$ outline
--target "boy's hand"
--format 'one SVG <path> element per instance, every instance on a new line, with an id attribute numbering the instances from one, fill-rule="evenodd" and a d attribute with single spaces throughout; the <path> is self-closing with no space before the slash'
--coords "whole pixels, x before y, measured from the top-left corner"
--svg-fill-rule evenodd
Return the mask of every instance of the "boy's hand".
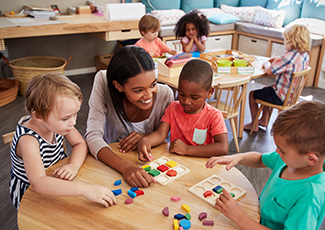
<path id="1" fill-rule="evenodd" d="M 138 159 L 143 162 L 151 161 L 152 157 L 151 152 L 151 147 L 150 143 L 145 140 L 146 139 L 141 139 L 138 144 Z"/>
<path id="2" fill-rule="evenodd" d="M 156 183 L 156 180 L 144 170 L 144 169 L 131 166 L 131 167 L 126 170 L 126 171 L 122 173 L 123 177 L 131 186 L 136 187 L 147 187 L 152 183 Z"/>
<path id="3" fill-rule="evenodd" d="M 122 139 L 119 143 L 120 152 L 126 153 L 126 152 L 135 150 L 140 139 L 146 135 L 147 134 L 136 133 L 138 132 L 132 132 L 126 137 Z"/>
<path id="4" fill-rule="evenodd" d="M 54 170 L 52 174 L 52 176 L 56 176 L 56 177 L 61 179 L 70 180 L 70 181 L 77 175 L 79 168 L 78 166 L 70 163 Z"/>
<path id="5" fill-rule="evenodd" d="M 178 139 L 174 140 L 174 141 L 170 143 L 170 146 L 169 151 L 173 153 L 175 153 L 181 155 L 186 155 L 187 149 L 188 147 L 189 146 L 185 144 L 182 140 Z"/>
<path id="6" fill-rule="evenodd" d="M 217 164 L 227 165 L 226 168 L 227 172 L 228 171 L 233 167 L 238 164 L 239 160 L 239 157 L 236 155 L 232 155 L 230 156 L 212 157 L 208 160 L 206 164 L 206 168 L 212 168 Z"/>
<path id="7" fill-rule="evenodd" d="M 215 206 L 217 210 L 221 212 L 227 217 L 236 223 L 238 223 L 238 219 L 239 221 L 245 214 L 241 208 L 238 204 L 236 200 L 230 195 L 226 189 L 223 189 L 222 193 L 216 201 L 216 202 Z"/>
<path id="8" fill-rule="evenodd" d="M 107 207 L 117 204 L 117 201 L 112 191 L 102 186 L 96 185 L 85 184 L 85 188 L 83 192 L 83 196 L 89 200 L 92 201 L 99 203 Z"/>

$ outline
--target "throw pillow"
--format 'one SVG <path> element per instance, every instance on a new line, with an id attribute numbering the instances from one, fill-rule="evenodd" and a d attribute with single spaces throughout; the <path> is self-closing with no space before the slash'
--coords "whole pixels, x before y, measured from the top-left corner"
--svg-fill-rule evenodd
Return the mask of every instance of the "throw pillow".
<path id="1" fill-rule="evenodd" d="M 153 10 L 163 10 L 176 9 L 180 9 L 181 1 L 182 0 L 163 0 L 165 1 L 157 0 L 141 0 L 141 2 L 145 5 L 146 9 L 146 13 L 149 13 Z"/>
<path id="2" fill-rule="evenodd" d="M 266 7 L 268 0 L 240 0 L 239 6 L 241 7 L 244 6 L 257 6 Z"/>
<path id="3" fill-rule="evenodd" d="M 211 8 L 209 9 L 198 9 L 198 11 L 199 11 L 207 17 L 207 18 L 213 15 L 220 14 L 226 13 L 225 12 L 218 8 Z"/>
<path id="4" fill-rule="evenodd" d="M 194 9 L 203 8 L 213 8 L 214 4 L 214 0 L 206 0 L 202 1 L 194 0 L 182 0 L 181 3 L 181 10 L 185 11 L 186 13 L 189 12 Z"/>
<path id="5" fill-rule="evenodd" d="M 159 19 L 161 26 L 168 25 L 172 25 L 176 24 L 183 15 L 185 15 L 185 12 L 181 10 L 171 9 L 173 10 L 154 10 L 150 12 Z"/>
<path id="6" fill-rule="evenodd" d="M 274 0 L 268 0 L 267 9 L 281 10 L 285 10 L 286 12 L 284 22 L 284 26 L 288 24 L 298 18 L 299 18 L 301 10 L 302 5 L 302 1 L 296 0 L 295 1 L 289 0 L 280 0 L 282 1 Z"/>
<path id="7" fill-rule="evenodd" d="M 303 18 L 314 18 L 322 20 L 325 20 L 325 2 L 322 0 L 304 0 L 303 3 L 303 4 L 300 17 Z"/>
<path id="8" fill-rule="evenodd" d="M 270 27 L 280 28 L 282 27 L 286 11 L 282 10 L 270 10 L 262 8 L 263 7 L 259 7 L 257 8 L 253 23 L 258 24 Z"/>
<path id="9" fill-rule="evenodd" d="M 225 14 L 221 14 L 213 15 L 209 17 L 208 18 L 209 21 L 215 24 L 226 24 L 235 22 L 239 20 L 239 18 L 231 14 L 223 13 Z"/>
<path id="10" fill-rule="evenodd" d="M 321 35 L 325 34 L 325 21 L 317 19 L 311 18 L 299 18 L 288 24 L 286 27 L 287 28 L 294 25 L 298 24 L 301 25 L 305 25 L 309 30 L 311 34 Z"/>
<path id="11" fill-rule="evenodd" d="M 235 6 L 236 8 L 239 4 L 239 0 L 214 0 L 214 7 L 220 8 L 221 4 L 226 4 L 230 6 Z"/>
<path id="12" fill-rule="evenodd" d="M 233 7 L 226 5 L 222 4 L 221 6 L 221 10 L 225 12 L 233 15 L 239 18 L 239 20 L 243 21 L 252 22 L 254 21 L 255 13 L 258 7 Z"/>

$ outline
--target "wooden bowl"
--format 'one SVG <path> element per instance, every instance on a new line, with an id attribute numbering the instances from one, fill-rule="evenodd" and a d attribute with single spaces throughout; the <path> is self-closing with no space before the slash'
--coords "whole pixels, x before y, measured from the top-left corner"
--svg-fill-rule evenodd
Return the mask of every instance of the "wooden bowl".
<path id="1" fill-rule="evenodd" d="M 19 18 L 26 17 L 29 15 L 27 14 L 21 14 L 21 15 L 18 13 L 13 14 L 7 13 L 5 13 L 5 16 L 9 18 Z"/>

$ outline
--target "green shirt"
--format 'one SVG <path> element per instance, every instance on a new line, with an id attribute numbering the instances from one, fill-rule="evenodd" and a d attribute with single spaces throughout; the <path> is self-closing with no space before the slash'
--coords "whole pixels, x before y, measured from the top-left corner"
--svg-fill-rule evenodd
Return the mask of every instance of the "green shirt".
<path id="1" fill-rule="evenodd" d="M 287 180 L 280 178 L 280 174 L 286 165 L 276 152 L 266 153 L 262 155 L 262 162 L 273 171 L 264 188 L 260 196 L 260 208 L 261 224 L 272 229 L 292 229 L 296 230 L 300 229 L 305 230 L 319 229 L 323 219 L 325 211 L 325 173 L 323 172 L 305 179 L 297 180 Z"/>

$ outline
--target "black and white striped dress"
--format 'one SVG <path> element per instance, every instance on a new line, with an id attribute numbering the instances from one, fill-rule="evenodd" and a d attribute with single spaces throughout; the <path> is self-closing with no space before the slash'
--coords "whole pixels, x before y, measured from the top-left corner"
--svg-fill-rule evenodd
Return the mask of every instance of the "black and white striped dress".
<path id="1" fill-rule="evenodd" d="M 63 136 L 55 134 L 55 142 L 56 143 L 52 144 L 43 139 L 39 134 L 32 130 L 22 125 L 21 124 L 27 121 L 31 117 L 29 116 L 22 118 L 19 122 L 15 132 L 10 153 L 11 157 L 11 161 L 12 169 L 11 169 L 9 186 L 11 199 L 16 208 L 18 209 L 21 200 L 25 192 L 30 185 L 29 181 L 26 174 L 23 160 L 16 155 L 16 146 L 18 141 L 21 136 L 26 135 L 30 135 L 36 138 L 39 143 L 39 147 L 40 155 L 42 159 L 43 163 L 45 169 L 56 163 L 67 156 L 64 151 L 63 144 Z"/>

